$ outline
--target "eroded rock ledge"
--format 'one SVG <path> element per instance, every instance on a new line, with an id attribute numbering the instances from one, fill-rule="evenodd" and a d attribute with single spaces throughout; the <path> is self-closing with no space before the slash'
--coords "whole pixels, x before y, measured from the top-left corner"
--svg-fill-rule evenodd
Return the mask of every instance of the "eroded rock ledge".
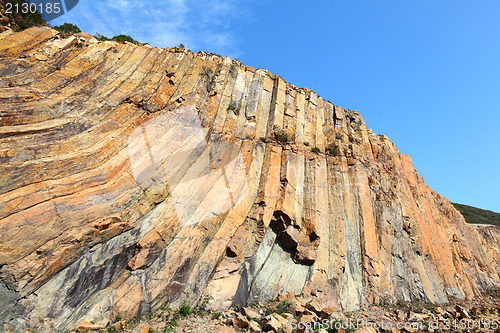
<path id="1" fill-rule="evenodd" d="M 0 320 L 19 327 L 39 318 L 50 318 L 58 330 L 71 329 L 84 317 L 105 324 L 119 312 L 125 319 L 164 306 L 177 306 L 187 299 L 194 303 L 208 297 L 213 308 L 273 299 L 287 292 L 302 294 L 305 300 L 317 299 L 324 307 L 334 307 L 348 311 L 370 303 L 405 301 L 444 303 L 451 297 L 468 299 L 481 296 L 481 291 L 499 283 L 498 231 L 479 231 L 468 225 L 448 200 L 431 190 L 413 168 L 410 157 L 399 153 L 386 136 L 376 135 L 367 128 L 360 114 L 331 104 L 309 89 L 297 88 L 265 70 L 248 67 L 219 55 L 97 41 L 85 33 L 61 40 L 56 31 L 43 27 L 0 36 L 0 296 Z"/>

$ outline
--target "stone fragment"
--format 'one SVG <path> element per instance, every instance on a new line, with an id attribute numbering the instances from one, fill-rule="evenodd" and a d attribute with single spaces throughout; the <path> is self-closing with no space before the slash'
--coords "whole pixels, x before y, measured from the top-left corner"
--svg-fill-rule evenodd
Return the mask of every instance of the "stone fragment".
<path id="1" fill-rule="evenodd" d="M 232 318 L 232 322 L 234 327 L 243 328 L 247 327 L 249 324 L 249 323 L 246 317 L 245 317 L 239 313 L 237 313 L 235 317 Z"/>
<path id="2" fill-rule="evenodd" d="M 469 312 L 472 317 L 479 315 L 479 309 L 478 311 L 477 307 L 474 306 L 470 308 Z"/>
<path id="3" fill-rule="evenodd" d="M 410 317 L 409 315 L 408 321 L 413 322 L 420 322 L 424 320 L 422 319 L 424 319 L 422 315 L 417 313 L 410 313 Z"/>
<path id="4" fill-rule="evenodd" d="M 317 299 L 316 298 L 307 303 L 307 308 L 317 314 L 320 314 L 323 308 Z"/>
<path id="5" fill-rule="evenodd" d="M 52 46 L 58 49 L 60 49 L 64 50 L 76 44 L 77 42 L 77 37 L 75 36 L 70 36 L 70 37 L 63 39 L 53 41 Z"/>
<path id="6" fill-rule="evenodd" d="M 252 320 L 249 323 L 248 328 L 250 331 L 251 332 L 262 332 L 262 330 L 259 324 L 256 322 Z"/>
<path id="7" fill-rule="evenodd" d="M 312 265 L 316 260 L 317 255 L 317 251 L 319 243 L 312 243 L 307 246 L 305 246 L 299 245 L 297 248 L 297 252 L 295 256 L 295 260 L 300 263 L 302 263 L 308 265 Z"/>
<path id="8" fill-rule="evenodd" d="M 294 249 L 297 247 L 299 236 L 300 230 L 294 226 L 290 225 L 286 228 L 286 229 L 279 233 L 278 238 L 277 238 L 280 243 L 284 248 L 289 249 Z"/>
<path id="9" fill-rule="evenodd" d="M 116 322 L 111 325 L 117 330 L 123 329 L 121 328 L 124 327 L 126 323 L 126 321 L 122 321 L 124 320 Z"/>
<path id="10" fill-rule="evenodd" d="M 292 308 L 293 310 L 293 314 L 298 316 L 299 315 L 303 314 L 306 310 L 306 308 L 295 298 L 291 300 Z"/>
<path id="11" fill-rule="evenodd" d="M 226 326 L 222 326 L 217 329 L 217 333 L 236 333 L 236 332 L 233 328 Z"/>
<path id="12" fill-rule="evenodd" d="M 261 317 L 261 316 L 255 309 L 248 307 L 243 307 L 243 312 L 248 318 L 253 319 L 257 319 Z"/>
<path id="13" fill-rule="evenodd" d="M 456 305 L 455 310 L 460 314 L 462 319 L 470 319 L 470 315 L 468 313 L 462 306 L 458 305 Z"/>
<path id="14" fill-rule="evenodd" d="M 103 326 L 95 324 L 92 323 L 90 319 L 86 318 L 79 323 L 78 327 L 78 331 L 83 332 L 90 330 L 97 330 L 103 328 Z"/>
<path id="15" fill-rule="evenodd" d="M 306 314 L 308 315 L 303 315 L 301 318 L 301 322 L 308 323 L 316 321 L 317 319 L 316 315 L 310 314 Z"/>
<path id="16" fill-rule="evenodd" d="M 286 301 L 290 302 L 293 300 L 291 299 L 296 299 L 295 293 L 293 292 L 288 292 L 284 295 L 279 295 L 278 297 L 278 301 L 281 302 Z"/>
<path id="17" fill-rule="evenodd" d="M 35 55 L 35 58 L 40 61 L 45 61 L 49 59 L 49 55 L 44 52 L 40 52 Z"/>
<path id="18" fill-rule="evenodd" d="M 284 318 L 279 315 L 275 313 L 273 313 L 264 318 L 264 322 L 265 324 L 264 326 L 265 330 L 272 330 L 277 331 L 281 328 L 282 328 L 286 321 Z"/>
<path id="19" fill-rule="evenodd" d="M 333 313 L 340 311 L 341 310 L 336 307 L 325 307 L 327 308 L 322 308 L 319 314 L 321 315 L 321 317 L 326 319 L 330 317 Z"/>

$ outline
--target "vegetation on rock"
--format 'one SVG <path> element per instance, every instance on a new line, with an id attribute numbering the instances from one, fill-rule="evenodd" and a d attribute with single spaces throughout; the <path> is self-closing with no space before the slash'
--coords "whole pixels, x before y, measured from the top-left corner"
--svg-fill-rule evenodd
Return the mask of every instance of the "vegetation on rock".
<path id="1" fill-rule="evenodd" d="M 337 156 L 339 152 L 338 150 L 338 146 L 336 145 L 333 147 L 326 148 L 327 155 L 328 154 L 332 156 Z"/>
<path id="2" fill-rule="evenodd" d="M 64 23 L 64 24 L 57 26 L 55 26 L 52 28 L 60 32 L 63 36 L 63 37 L 67 37 L 73 34 L 80 33 L 81 31 L 79 27 L 73 24 L 69 23 Z"/>
<path id="3" fill-rule="evenodd" d="M 289 136 L 283 129 L 276 127 L 274 127 L 273 135 L 275 140 L 282 143 L 287 143 L 289 140 Z"/>
<path id="4" fill-rule="evenodd" d="M 42 17 L 39 13 L 29 11 L 26 13 L 19 12 L 12 10 L 10 14 L 6 12 L 6 7 L 8 3 L 12 4 L 13 8 L 22 8 L 22 5 L 29 2 L 22 0 L 7 0 L 3 1 L 0 1 L 2 8 L 0 17 L 6 17 L 7 24 L 15 31 L 19 31 L 35 26 L 40 26 L 46 24 Z M 4 26 L 3 21 L 0 25 Z M 0 32 L 4 30 L 0 28 Z"/>
<path id="5" fill-rule="evenodd" d="M 228 111 L 232 111 L 237 115 L 239 115 L 239 110 L 238 105 L 235 101 L 231 101 L 227 108 Z"/>
<path id="6" fill-rule="evenodd" d="M 215 82 L 216 76 L 212 68 L 207 66 L 203 66 L 201 71 L 201 75 L 204 81 L 205 88 L 208 95 L 215 87 Z"/>
<path id="7" fill-rule="evenodd" d="M 64 24 L 57 26 L 56 26 L 52 28 L 60 32 L 69 33 L 80 33 L 81 31 L 78 26 L 75 25 L 70 23 L 64 23 Z"/>
<path id="8" fill-rule="evenodd" d="M 127 35 L 122 35 L 124 34 L 117 35 L 111 38 L 109 38 L 105 36 L 98 33 L 96 33 L 95 38 L 100 41 L 108 41 L 127 42 L 132 43 L 138 45 L 142 45 L 144 44 L 135 40 L 131 37 Z"/>
<path id="9" fill-rule="evenodd" d="M 475 224 L 489 224 L 493 225 L 500 226 L 500 214 L 489 210 L 485 210 L 478 208 L 462 204 L 454 203 L 453 204 L 455 207 L 463 216 L 468 223 Z"/>

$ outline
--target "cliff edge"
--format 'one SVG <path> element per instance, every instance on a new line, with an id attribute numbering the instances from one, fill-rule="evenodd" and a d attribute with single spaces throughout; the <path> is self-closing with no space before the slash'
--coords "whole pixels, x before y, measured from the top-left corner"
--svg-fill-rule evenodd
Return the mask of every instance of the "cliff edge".
<path id="1" fill-rule="evenodd" d="M 427 186 L 406 155 L 401 154 L 386 136 L 373 134 L 358 112 L 344 109 L 322 99 L 312 91 L 289 84 L 280 77 L 213 54 L 193 53 L 180 48 L 164 49 L 113 42 L 99 42 L 84 32 L 64 39 L 49 27 L 37 27 L 0 36 L 0 320 L 19 327 L 43 317 L 53 321 L 56 330 L 73 329 L 84 317 L 105 324 L 118 313 L 126 319 L 162 306 L 177 306 L 187 299 L 194 303 L 206 299 L 213 309 L 269 300 L 290 291 L 328 307 L 352 310 L 367 304 L 415 301 L 445 304 L 450 298 L 471 299 L 500 282 L 499 228 L 470 227 L 452 204 Z"/>

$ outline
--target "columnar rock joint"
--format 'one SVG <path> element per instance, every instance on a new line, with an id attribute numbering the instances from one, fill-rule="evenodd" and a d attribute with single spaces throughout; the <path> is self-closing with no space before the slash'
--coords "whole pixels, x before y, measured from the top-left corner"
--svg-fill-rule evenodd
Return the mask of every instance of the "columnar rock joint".
<path id="1" fill-rule="evenodd" d="M 320 302 L 322 306 L 351 310 L 370 303 L 420 300 L 435 303 L 446 302 L 449 297 L 466 298 L 479 297 L 482 290 L 499 283 L 499 247 L 492 241 L 498 231 L 485 231 L 469 226 L 448 200 L 429 189 L 413 167 L 409 157 L 400 153 L 387 137 L 374 134 L 366 126 L 360 114 L 331 104 L 310 90 L 291 85 L 278 76 L 217 55 L 112 42 L 98 42 L 86 33 L 63 39 L 51 28 L 32 28 L 16 34 L 0 34 L 0 238 L 0 319 L 13 323 L 48 318 L 61 330 L 73 328 L 84 317 L 103 324 L 119 313 L 125 318 L 165 305 L 176 306 L 186 299 L 195 302 L 206 297 L 214 308 L 272 299 L 289 291 Z"/>

